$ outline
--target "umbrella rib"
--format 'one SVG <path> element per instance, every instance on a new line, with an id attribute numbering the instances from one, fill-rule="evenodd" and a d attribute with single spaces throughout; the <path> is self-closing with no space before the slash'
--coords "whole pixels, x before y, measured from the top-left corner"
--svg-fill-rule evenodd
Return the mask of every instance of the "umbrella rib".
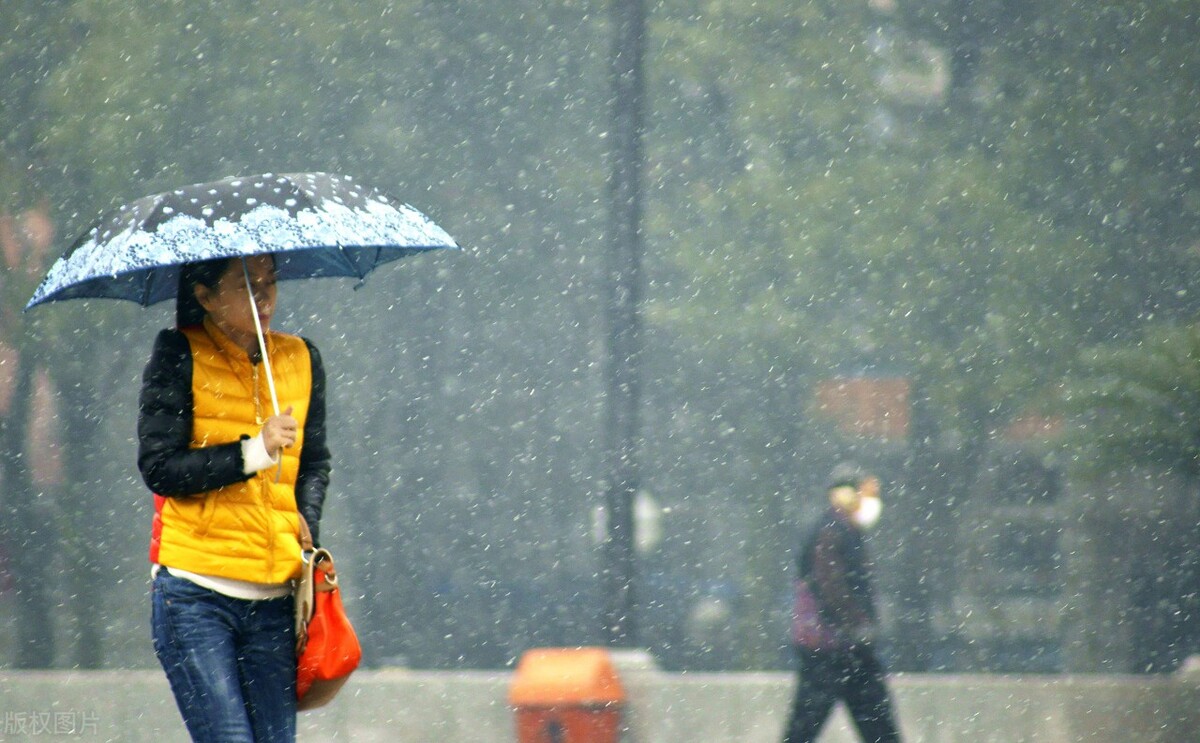
<path id="1" fill-rule="evenodd" d="M 383 253 L 383 248 L 380 246 L 374 246 L 375 256 L 370 267 L 364 270 L 355 263 L 355 267 L 358 274 L 358 280 L 353 289 L 355 292 L 365 286 L 366 277 L 379 263 Z"/>
<path id="2" fill-rule="evenodd" d="M 354 254 L 349 251 L 345 245 L 338 245 L 339 252 L 343 257 L 348 265 L 352 270 L 354 275 L 358 280 L 358 286 L 361 286 L 371 269 L 363 270 L 359 261 L 355 260 Z M 377 258 L 376 256 L 376 263 L 378 259 L 378 248 L 376 248 Z"/>
<path id="3" fill-rule="evenodd" d="M 374 246 L 375 256 L 371 264 L 371 268 L 361 272 L 359 278 L 359 284 L 360 286 L 365 283 L 366 276 L 377 266 L 378 266 L 382 255 L 382 247 L 378 246 Z"/>
<path id="4" fill-rule="evenodd" d="M 149 300 L 152 293 L 152 288 L 154 284 L 156 273 L 151 272 L 146 280 L 141 298 L 139 304 L 144 307 L 148 307 L 150 303 Z"/>

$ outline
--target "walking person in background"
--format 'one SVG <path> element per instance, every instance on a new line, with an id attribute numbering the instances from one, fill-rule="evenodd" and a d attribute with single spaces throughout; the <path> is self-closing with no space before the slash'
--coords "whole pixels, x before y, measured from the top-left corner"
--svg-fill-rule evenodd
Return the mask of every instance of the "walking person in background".
<path id="1" fill-rule="evenodd" d="M 897 743 L 901 740 L 893 716 L 883 667 L 873 647 L 876 619 L 869 561 L 863 538 L 864 530 L 874 525 L 882 509 L 879 480 L 849 461 L 834 468 L 828 483 L 829 507 L 801 543 L 795 587 L 793 638 L 798 666 L 798 682 L 783 743 L 813 743 L 838 700 L 844 702 L 864 743 Z"/>
<path id="2" fill-rule="evenodd" d="M 140 398 L 138 465 L 146 484 L 156 496 L 150 556 L 152 564 L 152 625 L 154 646 L 192 740 L 217 743 L 268 742 L 291 743 L 296 737 L 296 667 L 292 583 L 301 570 L 300 515 L 305 516 L 315 542 L 330 471 L 330 457 L 325 440 L 325 376 L 320 355 L 306 339 L 275 332 L 265 334 L 267 359 L 276 379 L 280 413 L 274 414 L 254 320 L 268 329 L 276 300 L 275 261 L 268 255 L 187 264 L 180 274 L 176 329 L 160 331 L 144 374 Z"/>

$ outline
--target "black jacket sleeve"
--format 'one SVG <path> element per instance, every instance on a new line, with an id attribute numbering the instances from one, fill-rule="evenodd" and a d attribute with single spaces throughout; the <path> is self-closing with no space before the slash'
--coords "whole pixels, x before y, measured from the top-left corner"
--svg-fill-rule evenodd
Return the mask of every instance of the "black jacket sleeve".
<path id="1" fill-rule="evenodd" d="M 240 442 L 197 448 L 190 448 L 193 427 L 192 364 L 190 347 L 185 336 L 179 330 L 162 330 L 156 339 L 151 357 L 144 371 L 139 401 L 138 436 L 138 466 L 147 487 L 155 493 L 167 497 L 192 496 L 250 478 L 243 471 L 244 467 Z"/>
<path id="2" fill-rule="evenodd" d="M 301 454 L 296 489 L 296 497 L 298 509 L 308 523 L 315 545 L 319 547 L 319 525 L 331 471 L 331 456 L 326 443 L 326 410 L 325 399 L 326 381 L 322 358 L 314 345 L 306 339 L 312 366 L 312 385 L 309 408 L 304 429 L 304 442 Z"/>

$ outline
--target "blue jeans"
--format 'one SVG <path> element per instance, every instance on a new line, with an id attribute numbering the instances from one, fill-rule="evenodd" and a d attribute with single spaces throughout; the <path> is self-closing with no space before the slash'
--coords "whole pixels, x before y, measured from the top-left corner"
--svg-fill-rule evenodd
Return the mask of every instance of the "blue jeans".
<path id="1" fill-rule="evenodd" d="M 260 601 L 250 601 L 228 597 L 161 570 L 152 585 L 152 629 L 155 652 L 167 675 L 174 696 L 193 741 L 221 743 L 292 743 L 296 736 L 296 712 L 293 601 L 291 597 Z"/>

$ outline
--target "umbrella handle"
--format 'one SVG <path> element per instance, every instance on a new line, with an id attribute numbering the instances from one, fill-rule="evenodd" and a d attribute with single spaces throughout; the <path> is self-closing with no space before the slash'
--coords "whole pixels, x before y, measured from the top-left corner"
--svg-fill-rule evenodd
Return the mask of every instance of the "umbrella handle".
<path id="1" fill-rule="evenodd" d="M 260 351 L 260 355 L 265 371 L 274 415 L 278 416 L 280 412 L 271 366 L 265 343 L 265 338 L 259 317 L 249 274 L 248 266 L 245 257 L 242 257 L 243 273 L 247 290 Z M 282 455 L 275 475 L 275 481 L 279 482 L 282 471 Z"/>

